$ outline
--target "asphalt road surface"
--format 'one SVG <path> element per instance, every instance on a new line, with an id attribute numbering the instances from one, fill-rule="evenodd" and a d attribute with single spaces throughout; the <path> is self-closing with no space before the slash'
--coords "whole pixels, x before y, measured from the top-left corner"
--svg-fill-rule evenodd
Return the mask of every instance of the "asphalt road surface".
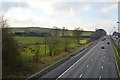
<path id="1" fill-rule="evenodd" d="M 90 46 L 80 53 L 78 55 L 74 56 L 69 60 L 59 66 L 46 74 L 47 75 L 45 75 L 40 78 L 57 78 L 55 79 L 64 78 L 100 78 L 98 79 L 105 78 L 118 78 L 118 74 L 117 69 L 115 64 L 114 53 L 110 39 L 105 38 L 107 39 L 104 41 L 100 40 L 96 43 Z M 104 45 L 105 49 L 101 49 L 101 46 Z M 107 42 L 110 42 L 110 44 L 107 44 Z"/>

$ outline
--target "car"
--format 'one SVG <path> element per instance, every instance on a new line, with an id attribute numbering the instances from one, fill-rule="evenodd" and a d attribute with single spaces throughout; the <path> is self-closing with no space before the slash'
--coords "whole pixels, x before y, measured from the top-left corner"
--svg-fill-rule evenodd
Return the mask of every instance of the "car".
<path id="1" fill-rule="evenodd" d="M 104 44 L 103 46 L 102 44 L 101 49 L 105 49 Z"/>
<path id="2" fill-rule="evenodd" d="M 106 39 L 107 38 L 103 38 L 102 41 L 105 41 Z"/>
<path id="3" fill-rule="evenodd" d="M 107 42 L 107 44 L 110 44 L 110 42 Z"/>
<path id="4" fill-rule="evenodd" d="M 101 40 L 104 41 L 104 39 Z"/>

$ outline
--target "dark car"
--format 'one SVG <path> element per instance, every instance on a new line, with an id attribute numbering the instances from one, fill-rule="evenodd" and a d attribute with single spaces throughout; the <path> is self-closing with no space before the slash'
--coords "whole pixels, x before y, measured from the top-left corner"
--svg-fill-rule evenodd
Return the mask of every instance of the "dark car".
<path id="1" fill-rule="evenodd" d="M 107 42 L 107 44 L 110 44 L 110 42 Z"/>
<path id="2" fill-rule="evenodd" d="M 105 41 L 106 39 L 107 38 L 103 38 L 102 41 Z"/>
<path id="3" fill-rule="evenodd" d="M 101 49 L 105 49 L 104 44 L 103 46 L 102 44 Z"/>
<path id="4" fill-rule="evenodd" d="M 104 39 L 101 40 L 104 41 Z"/>

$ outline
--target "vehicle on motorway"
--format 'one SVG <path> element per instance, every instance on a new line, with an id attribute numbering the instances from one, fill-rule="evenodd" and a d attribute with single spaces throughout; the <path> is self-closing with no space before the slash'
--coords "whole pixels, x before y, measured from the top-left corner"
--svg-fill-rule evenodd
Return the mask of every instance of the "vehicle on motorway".
<path id="1" fill-rule="evenodd" d="M 107 42 L 107 44 L 110 44 L 110 42 Z"/>
<path id="2" fill-rule="evenodd" d="M 102 44 L 101 49 L 105 49 L 104 44 L 103 46 Z"/>
<path id="3" fill-rule="evenodd" d="M 105 41 L 106 39 L 107 38 L 103 38 L 102 41 Z"/>

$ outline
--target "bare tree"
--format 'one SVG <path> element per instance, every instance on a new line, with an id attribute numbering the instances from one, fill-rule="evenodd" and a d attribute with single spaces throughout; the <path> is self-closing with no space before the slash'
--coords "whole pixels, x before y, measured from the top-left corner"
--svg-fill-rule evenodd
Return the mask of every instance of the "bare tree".
<path id="1" fill-rule="evenodd" d="M 62 27 L 62 36 L 64 36 L 65 27 Z"/>
<path id="2" fill-rule="evenodd" d="M 65 52 L 68 51 L 70 42 L 70 39 L 66 37 L 64 37 L 63 40 L 64 46 L 64 50 Z"/>
<path id="3" fill-rule="evenodd" d="M 39 52 L 40 48 L 40 44 L 41 43 L 37 42 L 35 44 L 35 59 L 37 62 L 40 56 L 39 57 L 40 50 Z"/>
<path id="4" fill-rule="evenodd" d="M 75 36 L 76 38 L 78 43 L 79 43 L 80 35 L 80 27 L 76 28 L 75 27 L 74 34 L 75 32 Z"/>
<path id="5" fill-rule="evenodd" d="M 54 29 L 53 33 L 54 31 L 53 35 L 52 35 L 48 37 L 46 37 L 46 41 L 45 41 L 49 49 L 49 55 L 51 56 L 55 53 L 57 52 L 57 48 L 59 47 L 60 40 L 58 34 L 59 31 Z"/>
<path id="6" fill-rule="evenodd" d="M 49 49 L 49 55 L 52 56 L 53 55 L 53 51 L 55 47 L 55 43 L 54 40 L 55 42 L 55 37 L 51 36 L 49 37 L 47 37 L 46 40 L 47 45 Z"/>

